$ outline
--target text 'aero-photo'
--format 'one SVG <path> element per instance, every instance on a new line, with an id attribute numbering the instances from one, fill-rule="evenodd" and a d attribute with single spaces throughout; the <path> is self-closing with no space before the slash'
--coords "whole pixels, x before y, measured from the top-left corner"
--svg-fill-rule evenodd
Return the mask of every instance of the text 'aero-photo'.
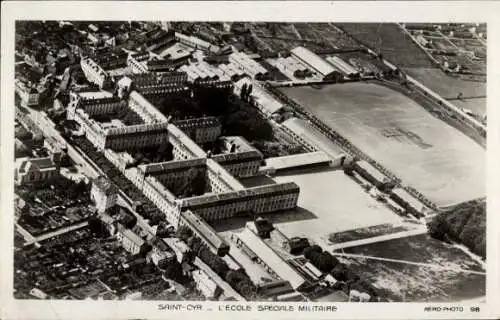
<path id="1" fill-rule="evenodd" d="M 469 23 L 288 23 L 108 21 L 16 21 L 15 104 L 15 218 L 14 295 L 16 299 L 61 299 L 193 301 L 426 302 L 482 301 L 485 295 L 486 242 L 485 237 L 486 25 Z"/>

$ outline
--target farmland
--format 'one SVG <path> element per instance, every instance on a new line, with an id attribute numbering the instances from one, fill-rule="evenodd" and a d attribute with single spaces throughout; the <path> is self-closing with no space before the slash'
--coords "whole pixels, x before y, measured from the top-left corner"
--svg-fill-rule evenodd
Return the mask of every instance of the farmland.
<path id="1" fill-rule="evenodd" d="M 343 24 L 336 24 L 340 27 L 355 39 L 366 46 L 376 51 L 380 50 L 380 53 L 388 60 L 401 68 L 428 68 L 433 67 L 432 63 L 423 51 L 412 41 L 410 37 L 403 33 L 398 25 L 386 23 L 379 24 L 373 23 L 345 23 Z"/>
<path id="2" fill-rule="evenodd" d="M 382 54 L 387 60 L 406 71 L 412 76 L 446 99 L 454 99 L 450 101 L 458 107 L 470 110 L 481 118 L 486 112 L 486 84 L 483 77 L 478 80 L 469 80 L 463 75 L 456 75 L 446 74 L 433 64 L 422 48 L 417 45 L 397 24 L 351 23 L 337 25 L 361 43 Z M 469 51 L 481 56 L 485 54 L 486 49 L 481 42 L 475 39 L 448 38 L 439 32 L 426 31 L 426 40 L 432 40 L 432 49 L 461 52 Z M 473 72 L 484 73 L 486 65 L 483 60 L 470 59 L 464 53 L 456 56 L 433 55 L 441 64 L 445 61 L 458 63 Z M 460 100 L 455 99 L 460 91 L 464 98 Z"/>
<path id="3" fill-rule="evenodd" d="M 372 83 L 350 83 L 346 84 L 325 86 L 320 90 L 308 87 L 281 88 L 282 92 L 313 112 L 328 125 L 352 142 L 369 156 L 382 164 L 402 179 L 403 183 L 416 189 L 440 206 L 445 206 L 485 196 L 484 172 L 485 150 L 459 131 L 432 116 L 414 101 L 399 93 Z"/>
<path id="4" fill-rule="evenodd" d="M 255 37 L 258 51 L 269 51 L 278 52 L 284 50 L 290 50 L 297 46 L 306 46 L 313 51 L 318 52 L 330 51 L 339 48 L 346 48 L 350 49 L 359 47 L 359 45 L 351 38 L 331 24 L 325 23 L 252 23 L 250 26 L 253 36 Z"/>
<path id="5" fill-rule="evenodd" d="M 417 80 L 446 99 L 453 99 L 451 102 L 458 107 L 469 109 L 474 113 L 481 116 L 486 115 L 486 83 L 478 81 L 467 81 L 460 78 L 445 74 L 444 72 L 439 69 L 433 68 L 410 68 L 406 69 L 406 72 Z M 460 92 L 464 95 L 462 100 L 455 99 Z"/>

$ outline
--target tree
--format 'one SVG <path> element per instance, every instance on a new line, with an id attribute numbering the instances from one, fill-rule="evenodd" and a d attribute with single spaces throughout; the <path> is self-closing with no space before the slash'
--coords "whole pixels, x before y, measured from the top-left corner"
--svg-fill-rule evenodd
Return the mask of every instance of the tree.
<path id="1" fill-rule="evenodd" d="M 161 266 L 159 265 L 160 268 L 165 268 L 164 276 L 170 279 L 177 281 L 181 279 L 182 279 L 183 274 L 182 265 L 178 262 L 175 260 L 167 265 L 166 266 L 162 264 Z"/>
<path id="2" fill-rule="evenodd" d="M 240 94 L 240 98 L 242 101 L 246 101 L 247 95 L 247 85 L 245 82 L 242 86 Z"/>
<path id="3" fill-rule="evenodd" d="M 438 214 L 427 224 L 428 230 L 429 235 L 434 238 L 443 241 L 445 240 L 448 232 L 448 228 L 445 221 L 444 220 L 444 214 Z"/>
<path id="4" fill-rule="evenodd" d="M 338 262 L 338 260 L 332 256 L 329 252 L 324 251 L 324 252 L 313 255 L 313 259 L 316 260 L 316 265 L 320 271 L 325 272 L 330 272 L 333 268 Z"/>
<path id="5" fill-rule="evenodd" d="M 193 234 L 191 229 L 188 227 L 184 225 L 183 225 L 179 227 L 176 232 L 176 236 L 186 242 Z"/>
<path id="6" fill-rule="evenodd" d="M 303 250 L 303 254 L 306 259 L 311 260 L 311 257 L 313 253 L 320 253 L 322 252 L 322 248 L 321 247 L 317 245 L 313 245 L 313 246 L 308 247 Z"/>
<path id="7" fill-rule="evenodd" d="M 164 214 L 160 212 L 155 210 L 151 215 L 150 218 L 150 224 L 153 225 L 158 225 L 158 224 L 166 219 Z"/>
<path id="8" fill-rule="evenodd" d="M 152 246 L 149 244 L 147 243 L 143 245 L 141 249 L 139 254 L 143 255 L 141 256 L 146 256 L 148 252 L 149 253 L 152 249 Z"/>
<path id="9" fill-rule="evenodd" d="M 335 265 L 331 272 L 332 275 L 336 280 L 341 281 L 347 281 L 348 279 L 348 270 L 345 264 L 341 263 L 339 263 Z"/>
<path id="10" fill-rule="evenodd" d="M 207 247 L 204 247 L 200 249 L 198 254 L 201 260 L 203 261 L 220 276 L 224 278 L 229 270 L 228 266 L 222 258 L 212 253 Z"/>
<path id="11" fill-rule="evenodd" d="M 94 216 L 93 216 L 89 218 L 88 223 L 90 229 L 92 233 L 100 237 L 104 238 L 109 236 L 109 233 L 106 228 L 104 224 L 98 217 Z"/>
<path id="12" fill-rule="evenodd" d="M 206 246 L 202 241 L 200 238 L 193 236 L 192 239 L 192 241 L 190 241 L 190 245 L 194 253 L 195 252 L 197 254 L 199 253 L 201 249 L 206 248 Z"/>
<path id="13" fill-rule="evenodd" d="M 244 279 L 244 274 L 240 271 L 229 270 L 226 275 L 225 280 L 233 287 L 238 283 Z"/>

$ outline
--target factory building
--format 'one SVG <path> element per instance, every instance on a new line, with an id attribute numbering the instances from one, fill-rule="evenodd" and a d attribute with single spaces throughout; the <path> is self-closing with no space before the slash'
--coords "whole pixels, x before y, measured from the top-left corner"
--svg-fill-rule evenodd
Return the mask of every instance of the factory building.
<path id="1" fill-rule="evenodd" d="M 326 57 L 326 60 L 332 64 L 336 69 L 346 76 L 351 76 L 355 75 L 359 73 L 359 71 L 349 64 L 337 56 L 328 56 L 330 57 Z"/>
<path id="2" fill-rule="evenodd" d="M 305 65 L 312 70 L 320 75 L 323 79 L 327 80 L 336 72 L 335 68 L 325 60 L 308 49 L 303 47 L 297 47 L 293 49 L 292 48 L 291 53 L 292 57 L 296 59 L 301 63 Z"/>
<path id="3" fill-rule="evenodd" d="M 249 77 L 256 79 L 263 79 L 267 76 L 269 72 L 261 65 L 253 59 L 246 54 L 242 52 L 234 52 L 229 55 L 229 61 L 235 66 L 246 73 Z"/>
<path id="4" fill-rule="evenodd" d="M 219 47 L 201 39 L 193 36 L 190 36 L 177 32 L 176 31 L 175 36 L 176 40 L 181 43 L 190 47 L 211 53 L 215 53 L 219 52 L 220 48 L 221 47 Z"/>

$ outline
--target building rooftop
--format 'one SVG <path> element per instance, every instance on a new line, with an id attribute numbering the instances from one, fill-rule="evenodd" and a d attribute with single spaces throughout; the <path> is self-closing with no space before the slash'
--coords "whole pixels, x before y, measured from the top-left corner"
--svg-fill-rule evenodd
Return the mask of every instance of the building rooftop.
<path id="1" fill-rule="evenodd" d="M 159 54 L 160 57 L 167 59 L 176 60 L 186 58 L 190 56 L 194 51 L 195 50 L 181 43 L 175 43 L 175 44 L 167 48 L 161 52 Z"/>
<path id="2" fill-rule="evenodd" d="M 339 290 L 322 297 L 315 299 L 316 302 L 347 302 L 350 300 L 349 299 L 348 295 L 344 293 L 345 292 Z"/>
<path id="3" fill-rule="evenodd" d="M 220 47 L 219 47 L 201 39 L 193 36 L 188 36 L 178 32 L 176 32 L 175 35 L 176 39 L 180 41 L 184 41 L 187 43 L 189 43 L 204 49 L 205 50 L 209 50 L 213 52 L 216 52 L 220 50 Z"/>
<path id="4" fill-rule="evenodd" d="M 219 248 L 227 245 L 227 243 L 219 236 L 215 230 L 211 227 L 202 219 L 193 213 L 189 210 L 182 212 L 181 217 L 187 225 L 193 229 L 196 233 L 202 237 L 204 241 L 208 243 L 215 248 Z"/>
<path id="5" fill-rule="evenodd" d="M 239 190 L 216 194 L 210 195 L 205 195 L 182 199 L 181 206 L 187 208 L 194 208 L 199 206 L 208 205 L 218 202 L 228 201 L 238 199 L 244 201 L 246 197 L 250 197 L 260 195 L 282 192 L 299 192 L 300 190 L 299 186 L 293 182 L 284 183 L 260 186 L 255 187 L 246 189 L 246 188 Z"/>
<path id="6" fill-rule="evenodd" d="M 43 158 L 21 158 L 17 160 L 18 164 L 17 168 L 19 173 L 25 173 L 31 171 L 35 171 L 52 170 L 56 168 L 55 164 L 50 157 L 45 157 Z"/>
<path id="7" fill-rule="evenodd" d="M 136 91 L 132 91 L 129 96 L 129 99 L 136 102 L 140 105 L 144 107 L 151 115 L 155 117 L 158 121 L 167 122 L 167 117 L 157 110 L 157 108 L 152 104 L 142 95 Z"/>
<path id="8" fill-rule="evenodd" d="M 322 151 L 313 152 L 285 156 L 269 158 L 266 159 L 266 165 L 274 168 L 277 170 L 295 167 L 299 167 L 310 164 L 319 163 L 324 163 L 331 162 L 331 158 L 327 154 Z"/>
<path id="9" fill-rule="evenodd" d="M 206 162 L 206 158 L 196 158 L 194 159 L 176 160 L 158 163 L 146 164 L 137 166 L 146 174 L 162 173 L 166 173 L 172 170 L 183 168 L 187 169 L 196 167 L 205 166 Z"/>
<path id="10" fill-rule="evenodd" d="M 139 246 L 141 246 L 146 242 L 136 234 L 129 229 L 122 229 L 121 231 L 124 237 L 125 237 L 135 244 Z"/>
<path id="11" fill-rule="evenodd" d="M 285 261 L 261 239 L 249 229 L 245 229 L 241 232 L 235 235 L 270 268 L 281 278 L 290 282 L 290 283 L 295 290 L 307 282 L 294 268 Z"/>
<path id="12" fill-rule="evenodd" d="M 77 95 L 82 98 L 85 99 L 97 99 L 112 98 L 113 96 L 113 94 L 109 92 L 101 90 L 102 91 L 90 91 L 78 92 Z"/>
<path id="13" fill-rule="evenodd" d="M 259 160 L 263 159 L 263 155 L 257 150 L 250 150 L 246 151 L 237 151 L 233 153 L 226 153 L 214 155 L 211 158 L 219 163 L 226 164 L 234 162 L 244 161 Z"/>
<path id="14" fill-rule="evenodd" d="M 306 62 L 311 66 L 318 72 L 323 76 L 329 75 L 335 71 L 332 65 L 325 61 L 325 60 L 308 49 L 303 47 L 297 47 L 291 50 L 292 55 L 294 55 L 298 57 L 305 62 Z"/>
<path id="15" fill-rule="evenodd" d="M 122 127 L 118 127 L 107 129 L 106 135 L 109 136 L 117 135 L 134 134 L 148 132 L 167 132 L 167 128 L 169 124 L 165 122 L 160 123 L 144 124 L 126 126 Z"/>
<path id="16" fill-rule="evenodd" d="M 426 206 L 417 199 L 411 195 L 405 190 L 401 188 L 395 188 L 391 191 L 396 195 L 398 196 L 402 199 L 407 202 L 414 208 L 417 210 L 422 210 Z"/>
<path id="17" fill-rule="evenodd" d="M 383 174 L 371 164 L 364 160 L 359 160 L 361 161 L 357 161 L 356 164 L 363 169 L 369 174 L 379 181 L 382 182 L 386 180 L 388 178 Z"/>
<path id="18" fill-rule="evenodd" d="M 248 78 L 243 78 L 235 83 L 235 87 L 240 91 L 243 85 L 243 84 L 252 85 L 252 91 L 251 95 L 255 100 L 258 105 L 268 113 L 270 114 L 274 113 L 278 111 L 284 107 L 282 103 L 269 94 L 258 85 L 254 85 L 252 80 Z"/>
<path id="19" fill-rule="evenodd" d="M 177 139 L 189 150 L 198 157 L 206 157 L 206 153 L 193 141 L 181 130 L 176 126 L 172 124 L 168 124 L 168 129 L 170 134 Z"/>
<path id="20" fill-rule="evenodd" d="M 213 173 L 225 182 L 234 190 L 244 190 L 245 188 L 241 183 L 218 163 L 212 159 L 207 159 L 206 163 L 207 165 L 208 170 L 212 171 Z"/>
<path id="21" fill-rule="evenodd" d="M 105 177 L 101 175 L 92 181 L 93 184 L 103 192 L 107 194 L 117 193 L 118 189 L 110 180 Z"/>

